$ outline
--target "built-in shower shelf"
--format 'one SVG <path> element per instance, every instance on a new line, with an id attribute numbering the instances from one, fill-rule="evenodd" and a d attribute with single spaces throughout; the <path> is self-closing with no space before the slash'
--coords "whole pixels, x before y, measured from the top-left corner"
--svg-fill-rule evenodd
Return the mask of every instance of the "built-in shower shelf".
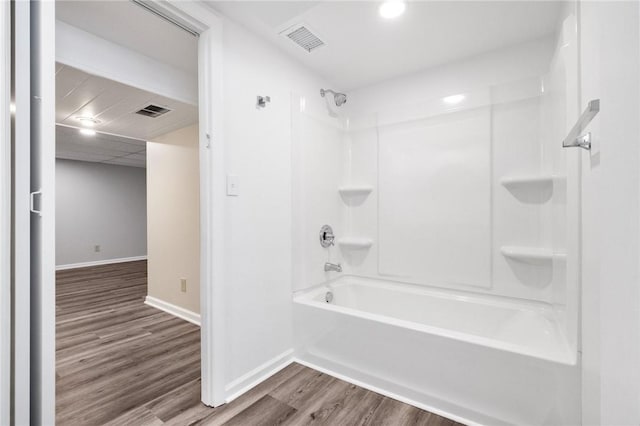
<path id="1" fill-rule="evenodd" d="M 373 187 L 364 185 L 358 186 L 343 186 L 338 188 L 338 192 L 344 197 L 364 197 L 369 195 L 373 191 Z"/>
<path id="2" fill-rule="evenodd" d="M 501 253 L 508 258 L 525 262 L 543 262 L 555 260 L 566 260 L 566 253 L 547 248 L 516 246 L 503 246 L 501 249 Z"/>
<path id="3" fill-rule="evenodd" d="M 506 176 L 501 179 L 501 184 L 506 187 L 544 186 L 547 185 L 552 185 L 554 181 L 558 181 L 566 179 L 566 176 L 554 175 L 522 175 L 520 176 Z"/>
<path id="4" fill-rule="evenodd" d="M 338 245 L 342 248 L 352 250 L 359 250 L 366 249 L 370 248 L 373 244 L 373 240 L 368 238 L 352 237 L 347 237 L 343 238 L 338 238 Z"/>

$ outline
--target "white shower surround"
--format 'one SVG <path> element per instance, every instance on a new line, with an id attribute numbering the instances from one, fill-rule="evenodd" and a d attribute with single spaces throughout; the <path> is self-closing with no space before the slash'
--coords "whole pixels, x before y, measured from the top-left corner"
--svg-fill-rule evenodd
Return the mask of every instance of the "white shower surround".
<path id="1" fill-rule="evenodd" d="M 293 265 L 295 358 L 301 362 L 358 383 L 372 389 L 466 423 L 493 424 L 579 424 L 578 282 L 579 258 L 578 250 L 579 182 L 576 153 L 560 150 L 559 143 L 577 115 L 575 17 L 570 9 L 556 38 L 537 41 L 427 72 L 423 76 L 397 80 L 350 93 L 348 119 L 329 115 L 301 96 L 293 96 Z M 428 266 L 436 257 L 428 257 L 409 274 L 401 274 L 407 265 L 390 269 L 381 262 L 381 254 L 390 253 L 389 242 L 381 238 L 381 225 L 403 210 L 384 213 L 380 206 L 405 187 L 381 189 L 381 141 L 392 126 L 427 126 L 446 124 L 439 133 L 450 137 L 458 117 L 480 119 L 474 126 L 480 132 L 492 158 L 476 179 L 487 179 L 473 190 L 482 192 L 491 205 L 474 226 L 485 227 L 470 251 L 464 252 L 462 233 L 446 244 L 451 257 L 460 246 L 459 263 L 435 264 L 440 272 Z M 324 222 L 333 226 L 339 245 L 326 251 L 317 244 L 317 231 Z M 426 222 L 427 227 L 439 223 L 457 233 L 440 205 L 440 210 Z M 451 139 L 457 154 L 470 155 L 477 146 L 465 144 L 465 136 Z M 346 277 L 322 270 L 323 262 L 342 262 Z M 465 95 L 460 105 L 443 105 L 442 95 Z M 489 262 L 489 268 L 476 258 L 474 269 L 466 269 L 465 256 L 479 256 Z M 321 302 L 328 288 L 337 296 L 334 305 Z M 403 226 L 410 216 L 401 216 L 394 226 Z M 474 218 L 463 212 L 452 218 Z M 489 116 L 489 129 L 479 122 Z M 420 97 L 420 93 L 435 93 L 433 98 Z M 439 155 L 450 155 L 443 144 Z M 412 156 L 430 154 L 418 149 Z M 447 267 L 454 279 L 447 281 Z M 439 190 L 431 182 L 430 193 Z M 438 165 L 432 161 L 429 170 Z"/>

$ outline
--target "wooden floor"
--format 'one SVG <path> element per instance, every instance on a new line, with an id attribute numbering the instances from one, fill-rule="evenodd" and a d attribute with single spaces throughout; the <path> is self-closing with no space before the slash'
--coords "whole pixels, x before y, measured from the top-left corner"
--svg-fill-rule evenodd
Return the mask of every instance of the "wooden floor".
<path id="1" fill-rule="evenodd" d="M 294 363 L 234 401 L 214 409 L 200 404 L 200 339 L 198 327 L 143 304 L 146 293 L 146 262 L 132 262 L 124 264 L 100 266 L 57 272 L 57 425 L 240 425 L 244 426 L 259 425 L 457 425 L 452 421 L 391 399 Z"/>

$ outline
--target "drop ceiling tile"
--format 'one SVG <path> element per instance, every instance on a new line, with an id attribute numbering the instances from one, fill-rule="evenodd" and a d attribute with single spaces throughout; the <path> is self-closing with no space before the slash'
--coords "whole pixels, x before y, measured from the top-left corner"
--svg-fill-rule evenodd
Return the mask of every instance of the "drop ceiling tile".
<path id="1" fill-rule="evenodd" d="M 194 106 L 83 72 L 68 66 L 57 64 L 56 83 L 57 96 L 56 115 L 58 125 L 56 127 L 56 152 L 58 157 L 84 161 L 107 162 L 111 164 L 130 165 L 138 167 L 146 167 L 146 141 L 172 131 L 197 123 L 198 119 L 198 108 Z M 101 121 L 92 128 L 98 133 L 93 136 L 82 135 L 79 131 L 80 123 L 76 117 L 82 115 L 93 116 Z M 149 104 L 155 104 L 169 108 L 171 112 L 156 118 L 152 118 L 134 113 Z"/>
<path id="2" fill-rule="evenodd" d="M 131 160 L 124 158 L 118 158 L 110 160 L 109 160 L 102 162 L 105 164 L 109 164 L 125 166 L 138 167 L 142 167 L 142 168 L 146 167 L 146 162 L 137 160 Z"/>
<path id="3" fill-rule="evenodd" d="M 141 161 L 146 163 L 146 153 L 137 153 L 135 154 L 131 154 L 121 157 L 122 158 L 130 160 Z"/>
<path id="4" fill-rule="evenodd" d="M 80 161 L 95 162 L 101 162 L 109 160 L 113 158 L 113 157 L 109 155 L 95 154 L 84 152 L 72 152 L 62 151 L 56 153 L 56 158 L 76 160 Z"/>

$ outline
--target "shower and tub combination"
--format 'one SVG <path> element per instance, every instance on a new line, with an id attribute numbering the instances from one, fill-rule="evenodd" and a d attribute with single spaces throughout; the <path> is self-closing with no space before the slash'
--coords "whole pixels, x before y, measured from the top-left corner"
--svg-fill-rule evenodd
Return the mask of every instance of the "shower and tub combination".
<path id="1" fill-rule="evenodd" d="M 293 305 L 296 360 L 382 393 L 469 424 L 576 424 L 580 422 L 578 326 L 579 216 L 578 149 L 563 148 L 563 141 L 581 113 L 577 88 L 577 53 L 574 10 L 567 6 L 562 23 L 554 36 L 359 90 L 345 94 L 323 89 L 320 98 L 293 93 L 293 163 Z"/>

